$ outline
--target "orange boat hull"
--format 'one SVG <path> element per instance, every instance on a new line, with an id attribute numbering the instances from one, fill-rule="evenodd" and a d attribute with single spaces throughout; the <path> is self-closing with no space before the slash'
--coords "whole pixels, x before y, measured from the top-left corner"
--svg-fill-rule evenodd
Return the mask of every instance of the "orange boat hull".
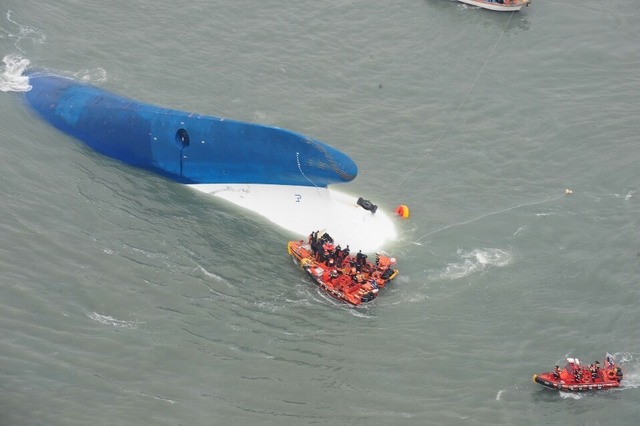
<path id="1" fill-rule="evenodd" d="M 573 375 L 566 374 L 566 368 L 556 377 L 553 372 L 547 372 L 533 375 L 533 381 L 547 388 L 555 390 L 574 392 L 593 391 L 611 389 L 620 387 L 620 382 L 622 379 L 622 372 L 620 367 L 612 366 L 601 370 L 593 378 L 588 369 L 583 369 L 584 373 L 581 380 L 576 380 Z"/>
<path id="2" fill-rule="evenodd" d="M 370 271 L 351 275 L 349 268 L 345 267 L 352 258 L 347 258 L 341 265 L 329 266 L 317 260 L 309 245 L 305 244 L 301 241 L 290 241 L 287 246 L 288 252 L 294 260 L 312 279 L 314 283 L 326 293 L 335 299 L 357 306 L 376 299 L 380 289 L 397 275 L 398 270 L 394 269 L 387 273 L 384 279 L 376 274 L 373 265 L 369 265 Z"/>

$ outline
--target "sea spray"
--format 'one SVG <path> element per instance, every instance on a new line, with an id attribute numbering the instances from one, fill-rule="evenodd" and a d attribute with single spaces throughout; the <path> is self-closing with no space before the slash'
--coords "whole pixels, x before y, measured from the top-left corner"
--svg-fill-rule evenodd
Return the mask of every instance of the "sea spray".
<path id="1" fill-rule="evenodd" d="M 512 257 L 510 253 L 504 250 L 496 248 L 481 248 L 468 251 L 460 249 L 456 252 L 460 257 L 459 261 L 447 264 L 447 265 L 440 275 L 440 279 L 451 279 L 451 280 L 463 278 L 474 273 L 485 271 L 488 267 L 503 267 L 510 263 Z"/>
<path id="2" fill-rule="evenodd" d="M 0 71 L 0 91 L 5 92 L 25 92 L 30 90 L 31 88 L 28 77 L 22 75 L 24 71 L 30 64 L 29 60 L 19 55 L 12 54 L 4 56 L 2 69 Z"/>

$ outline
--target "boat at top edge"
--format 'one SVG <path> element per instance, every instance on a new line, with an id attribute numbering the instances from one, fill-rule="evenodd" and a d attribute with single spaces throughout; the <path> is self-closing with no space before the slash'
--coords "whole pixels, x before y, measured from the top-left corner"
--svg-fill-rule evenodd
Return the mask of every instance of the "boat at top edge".
<path id="1" fill-rule="evenodd" d="M 330 184 L 352 181 L 357 175 L 357 166 L 350 157 L 329 145 L 285 129 L 168 109 L 142 103 L 66 77 L 33 71 L 28 73 L 31 90 L 23 93 L 28 105 L 53 126 L 77 138 L 100 153 L 138 167 L 150 170 L 185 184 L 245 184 L 290 185 L 325 188 Z"/>
<path id="2" fill-rule="evenodd" d="M 587 367 L 580 363 L 579 359 L 567 358 L 567 364 L 561 369 L 557 364 L 553 371 L 533 375 L 533 381 L 549 389 L 573 392 L 579 392 L 611 389 L 620 387 L 620 383 L 623 378 L 623 373 L 621 367 L 617 366 L 612 355 L 607 354 L 602 365 L 597 361 L 591 364 Z"/>
<path id="3" fill-rule="evenodd" d="M 471 5 L 490 10 L 497 11 L 502 11 L 507 12 L 514 11 L 518 11 L 522 9 L 522 7 L 528 7 L 532 0 L 456 0 L 459 2 Z"/>
<path id="4" fill-rule="evenodd" d="M 307 244 L 303 241 L 290 241 L 287 247 L 288 253 L 294 260 L 312 279 L 317 286 L 332 297 L 355 306 L 372 301 L 377 298 L 381 289 L 398 275 L 399 271 L 393 267 L 396 263 L 396 259 L 377 252 L 375 262 L 370 262 L 367 255 L 360 252 L 352 256 L 348 245 L 344 248 L 334 244 L 333 239 L 326 233 L 320 236 L 315 232 L 310 235 Z"/>

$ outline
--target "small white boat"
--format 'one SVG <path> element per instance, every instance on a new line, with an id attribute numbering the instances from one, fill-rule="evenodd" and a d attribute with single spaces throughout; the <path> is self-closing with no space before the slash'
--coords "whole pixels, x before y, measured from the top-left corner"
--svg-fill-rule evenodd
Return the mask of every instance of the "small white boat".
<path id="1" fill-rule="evenodd" d="M 532 0 L 456 0 L 462 3 L 475 6 L 486 9 L 497 11 L 503 11 L 507 12 L 512 11 L 518 11 L 522 9 L 522 7 L 529 6 Z"/>

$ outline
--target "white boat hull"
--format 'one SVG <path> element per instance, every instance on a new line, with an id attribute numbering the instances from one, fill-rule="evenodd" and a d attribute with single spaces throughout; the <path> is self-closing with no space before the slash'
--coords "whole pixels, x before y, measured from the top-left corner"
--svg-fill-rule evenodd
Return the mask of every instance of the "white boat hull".
<path id="1" fill-rule="evenodd" d="M 531 0 L 507 0 L 503 3 L 498 3 L 494 1 L 480 0 L 456 0 L 459 2 L 478 7 L 490 10 L 497 11 L 502 11 L 506 12 L 513 11 L 518 11 L 522 9 L 522 7 L 530 5 Z"/>
<path id="2" fill-rule="evenodd" d="M 306 240 L 309 234 L 314 231 L 326 231 L 339 243 L 343 245 L 349 244 L 353 253 L 358 251 L 369 252 L 381 249 L 397 238 L 394 218 L 379 208 L 373 213 L 357 205 L 357 197 L 330 189 L 304 186 L 249 184 L 191 184 L 190 187 L 204 193 L 218 197 L 263 216 L 275 224 L 296 234 L 298 238 Z"/>

